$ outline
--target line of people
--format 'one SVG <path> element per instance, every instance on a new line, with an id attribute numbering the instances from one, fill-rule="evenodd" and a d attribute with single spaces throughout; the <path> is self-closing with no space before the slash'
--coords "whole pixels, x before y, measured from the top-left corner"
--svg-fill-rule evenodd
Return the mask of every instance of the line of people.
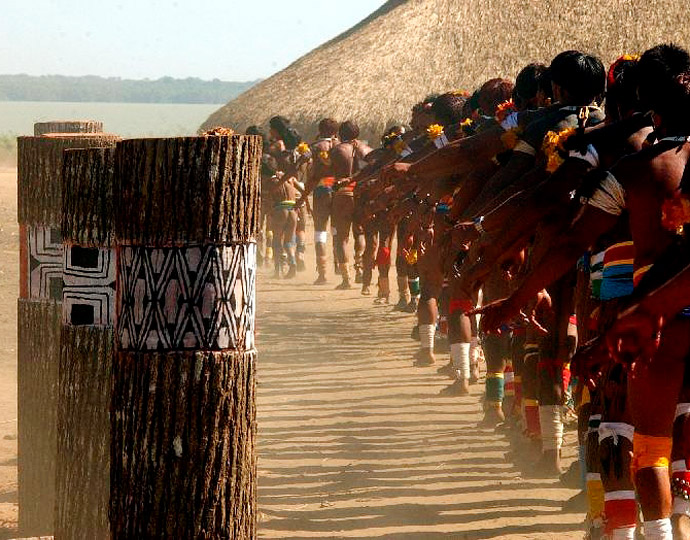
<path id="1" fill-rule="evenodd" d="M 264 160 L 264 213 L 273 236 L 266 235 L 277 276 L 293 277 L 303 266 L 305 220 L 309 211 L 314 218 L 318 285 L 328 282 L 327 243 L 330 220 L 340 290 L 360 283 L 362 295 L 371 295 L 374 268 L 378 268 L 378 303 L 388 303 L 390 296 L 389 270 L 395 260 L 399 298 L 395 309 L 416 313 L 417 367 L 435 365 L 439 332 L 446 336 L 450 359 L 437 372 L 452 379 L 445 395 L 464 396 L 478 380 L 478 357 L 486 358 L 484 427 L 504 426 L 525 435 L 528 449 L 538 448 L 532 475 L 555 478 L 562 473 L 560 459 L 568 402 L 577 415 L 582 495 L 571 502 L 586 501 L 588 538 L 634 539 L 639 525 L 648 539 L 690 539 L 690 341 L 690 167 L 690 54 L 675 45 L 660 45 L 639 56 L 623 55 L 607 69 L 599 59 L 578 51 L 564 51 L 548 65 L 529 64 L 514 79 L 492 78 L 474 93 L 452 92 L 431 96 L 413 107 L 410 125 L 389 127 L 376 150 L 360 140 L 356 123 L 322 120 L 317 141 L 307 146 L 285 118 L 273 117 Z M 351 235 L 354 240 L 354 278 L 349 257 Z"/>

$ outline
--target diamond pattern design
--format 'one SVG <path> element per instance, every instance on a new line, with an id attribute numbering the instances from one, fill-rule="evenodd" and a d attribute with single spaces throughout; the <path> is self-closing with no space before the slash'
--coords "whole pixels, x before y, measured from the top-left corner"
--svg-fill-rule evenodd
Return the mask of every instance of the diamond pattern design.
<path id="1" fill-rule="evenodd" d="M 152 351 L 189 350 L 251 350 L 254 346 L 255 289 L 256 273 L 256 244 L 225 246 L 197 246 L 156 248 L 133 246 L 120 246 L 118 261 L 118 303 L 117 336 L 121 350 Z"/>

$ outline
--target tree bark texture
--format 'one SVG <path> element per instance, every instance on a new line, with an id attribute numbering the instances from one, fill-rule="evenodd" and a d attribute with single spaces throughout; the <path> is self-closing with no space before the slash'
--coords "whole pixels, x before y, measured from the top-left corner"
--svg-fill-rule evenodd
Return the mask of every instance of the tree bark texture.
<path id="1" fill-rule="evenodd" d="M 108 517 L 110 451 L 110 402 L 112 391 L 113 328 L 62 326 L 62 347 L 59 373 L 57 431 L 56 515 L 55 540 L 105 540 L 110 537 Z"/>
<path id="2" fill-rule="evenodd" d="M 19 344 L 18 367 L 18 476 L 19 529 L 23 534 L 48 534 L 53 532 L 53 518 L 55 502 L 55 481 L 56 427 L 56 387 L 58 371 L 61 311 L 60 304 L 19 299 L 18 308 L 18 332 Z"/>
<path id="3" fill-rule="evenodd" d="M 112 244 L 112 194 L 115 147 L 65 150 L 63 162 L 63 208 L 62 233 L 64 248 L 61 352 L 58 381 L 58 414 L 55 539 L 60 540 L 104 540 L 110 537 L 108 518 L 110 452 L 110 404 L 112 383 L 113 327 L 115 291 L 115 254 Z"/>
<path id="4" fill-rule="evenodd" d="M 155 354 L 121 352 L 116 363 L 113 408 L 113 466 L 111 512 L 113 538 L 142 539 L 251 539 L 255 538 L 256 487 L 255 430 L 255 351 L 245 352 L 198 352 Z"/>
<path id="5" fill-rule="evenodd" d="M 59 121 L 39 122 L 34 124 L 34 136 L 40 136 L 52 133 L 101 133 L 103 130 L 103 122 L 91 120 L 83 121 Z"/>
<path id="6" fill-rule="evenodd" d="M 235 136 L 210 136 L 197 138 L 130 140 L 118 144 L 115 169 L 115 233 L 118 257 L 117 278 L 116 352 L 112 406 L 110 522 L 113 539 L 251 539 L 256 537 L 255 378 L 254 322 L 256 255 L 255 238 L 259 207 L 261 140 L 257 137 Z"/>
<path id="7" fill-rule="evenodd" d="M 38 137 L 18 137 L 18 211 L 20 223 L 34 224 L 47 226 L 60 225 L 62 218 L 62 185 L 60 181 L 62 165 L 62 154 L 64 150 L 72 148 L 111 147 L 119 138 L 115 135 L 99 133 L 101 134 L 51 134 Z"/>
<path id="8" fill-rule="evenodd" d="M 116 160 L 116 187 L 120 209 L 115 216 L 118 237 L 136 245 L 159 246 L 196 243 L 232 244 L 253 241 L 258 221 L 259 178 L 261 153 L 261 138 L 254 136 L 199 137 L 164 139 L 138 139 L 121 141 Z"/>
<path id="9" fill-rule="evenodd" d="M 61 234 L 62 208 L 62 152 L 68 148 L 112 146 L 118 138 L 112 135 L 60 135 L 36 137 L 19 137 L 18 142 L 18 198 L 20 234 L 19 364 L 18 369 L 18 450 L 19 528 L 25 534 L 46 534 L 54 532 L 55 497 L 55 476 L 58 366 L 60 361 L 60 337 L 63 284 L 64 253 Z"/>

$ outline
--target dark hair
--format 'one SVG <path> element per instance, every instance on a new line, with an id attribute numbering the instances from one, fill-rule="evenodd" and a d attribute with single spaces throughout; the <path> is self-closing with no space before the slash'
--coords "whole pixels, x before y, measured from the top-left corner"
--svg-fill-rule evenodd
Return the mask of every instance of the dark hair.
<path id="1" fill-rule="evenodd" d="M 245 132 L 246 135 L 256 135 L 262 137 L 262 144 L 264 153 L 268 151 L 269 146 L 269 142 L 263 130 L 259 126 L 253 125 L 247 128 Z"/>
<path id="2" fill-rule="evenodd" d="M 283 137 L 283 141 L 285 145 L 286 150 L 291 151 L 295 149 L 303 141 L 299 133 L 296 129 L 292 127 L 288 127 L 284 136 Z"/>
<path id="3" fill-rule="evenodd" d="M 282 116 L 273 116 L 269 121 L 269 127 L 275 130 L 279 135 L 283 140 L 287 133 L 288 129 L 290 125 L 290 121 L 286 118 Z"/>
<path id="4" fill-rule="evenodd" d="M 434 102 L 438 98 L 438 94 L 429 94 L 424 100 L 420 102 L 415 104 L 412 108 L 412 115 L 419 114 L 428 113 L 430 110 Z"/>
<path id="5" fill-rule="evenodd" d="M 384 133 L 381 139 L 381 143 L 383 148 L 388 148 L 397 141 L 398 141 L 401 136 L 406 133 L 407 129 L 401 125 L 395 125 L 388 128 Z"/>
<path id="6" fill-rule="evenodd" d="M 573 50 L 560 53 L 554 58 L 549 68 L 549 74 L 552 82 L 561 87 L 567 94 L 572 105 L 587 105 L 595 101 L 600 101 L 605 90 L 606 72 L 603 64 L 598 58 Z"/>
<path id="7" fill-rule="evenodd" d="M 610 66 L 607 78 L 606 105 L 606 112 L 608 117 L 612 120 L 622 120 L 623 113 L 639 111 L 639 102 L 637 93 L 638 79 L 637 60 L 632 58 L 625 57 L 621 57 Z"/>
<path id="8" fill-rule="evenodd" d="M 482 113 L 488 116 L 495 116 L 498 105 L 510 99 L 514 89 L 514 85 L 510 80 L 499 78 L 495 78 L 488 81 L 482 85 L 477 96 L 477 103 Z"/>
<path id="9" fill-rule="evenodd" d="M 339 128 L 339 137 L 342 142 L 348 142 L 358 138 L 360 133 L 359 128 L 356 123 L 348 120 L 348 121 L 342 123 Z"/>
<path id="10" fill-rule="evenodd" d="M 529 102 L 534 99 L 541 90 L 543 90 L 542 81 L 548 69 L 544 64 L 536 63 L 532 63 L 523 68 L 519 73 L 516 78 L 515 86 L 513 92 L 513 99 L 517 108 L 522 109 L 526 108 Z"/>
<path id="11" fill-rule="evenodd" d="M 652 110 L 662 117 L 662 122 L 667 129 L 673 129 L 680 128 L 686 130 L 690 129 L 690 125 L 688 120 L 690 105 L 689 101 L 690 89 L 690 56 L 686 50 L 671 44 L 654 47 L 643 54 L 638 64 L 638 93 L 642 106 L 648 110 Z"/>
<path id="12" fill-rule="evenodd" d="M 319 135 L 323 137 L 328 137 L 337 134 L 339 127 L 339 123 L 335 120 L 331 118 L 325 118 L 320 121 L 318 125 Z"/>
<path id="13" fill-rule="evenodd" d="M 466 101 L 464 108 L 463 113 L 465 117 L 470 117 L 475 111 L 479 109 L 478 99 L 479 95 L 479 90 L 475 90 L 471 96 Z"/>
<path id="14" fill-rule="evenodd" d="M 458 93 L 447 93 L 441 95 L 434 101 L 430 111 L 433 115 L 436 121 L 445 127 L 458 123 L 464 118 L 463 112 L 465 103 L 467 98 Z"/>
<path id="15" fill-rule="evenodd" d="M 272 156 L 268 154 L 263 154 L 261 161 L 261 175 L 265 178 L 269 178 L 277 172 L 278 168 L 277 160 Z"/>
<path id="16" fill-rule="evenodd" d="M 264 135 L 263 131 L 257 126 L 256 125 L 252 125 L 247 128 L 245 132 L 246 135 L 258 135 L 263 137 Z"/>

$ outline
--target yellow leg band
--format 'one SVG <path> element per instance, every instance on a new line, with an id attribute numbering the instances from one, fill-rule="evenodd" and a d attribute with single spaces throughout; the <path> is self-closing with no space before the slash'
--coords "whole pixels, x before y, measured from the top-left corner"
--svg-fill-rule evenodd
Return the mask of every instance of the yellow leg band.
<path id="1" fill-rule="evenodd" d="M 633 458 L 631 466 L 633 479 L 638 471 L 645 468 L 664 468 L 668 469 L 673 442 L 671 437 L 659 437 L 646 435 L 635 432 L 633 439 Z"/>
<path id="2" fill-rule="evenodd" d="M 605 506 L 605 493 L 603 484 L 598 474 L 589 474 L 587 479 L 586 488 L 588 504 L 588 515 L 591 520 L 603 517 Z"/>

